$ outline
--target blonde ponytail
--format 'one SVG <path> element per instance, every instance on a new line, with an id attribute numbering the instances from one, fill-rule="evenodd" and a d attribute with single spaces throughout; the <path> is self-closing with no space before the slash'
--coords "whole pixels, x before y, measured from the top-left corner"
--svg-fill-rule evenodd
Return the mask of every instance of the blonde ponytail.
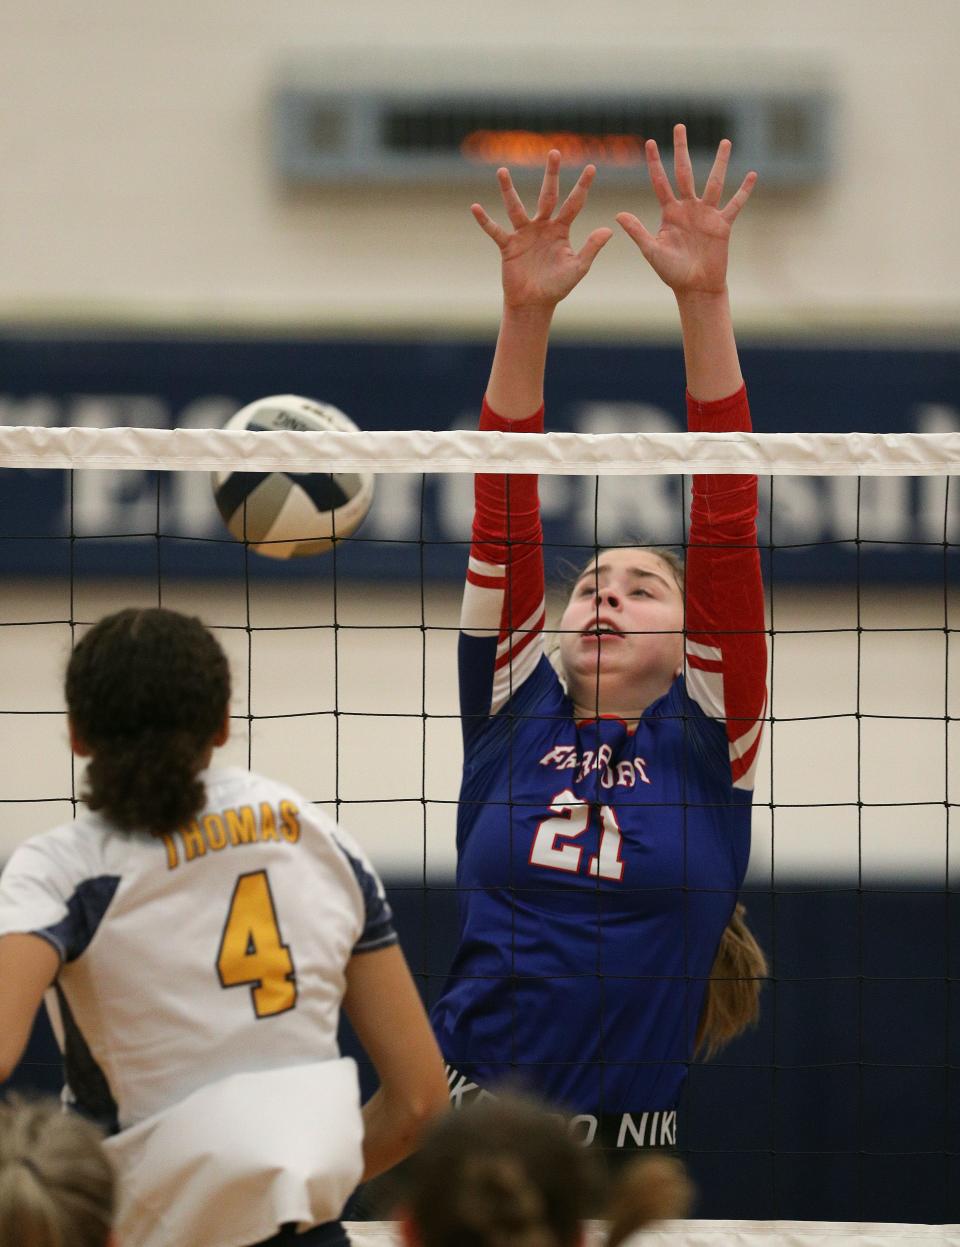
<path id="1" fill-rule="evenodd" d="M 105 1247 L 110 1233 L 114 1207 L 114 1177 L 95 1128 L 80 1117 L 67 1113 L 54 1101 L 23 1102 L 14 1098 L 0 1105 L 0 1247 Z"/>
<path id="2" fill-rule="evenodd" d="M 746 923 L 744 905 L 738 903 L 722 937 L 712 968 L 696 1033 L 695 1054 L 709 1060 L 733 1039 L 758 1022 L 760 990 L 768 972 L 766 957 Z"/>

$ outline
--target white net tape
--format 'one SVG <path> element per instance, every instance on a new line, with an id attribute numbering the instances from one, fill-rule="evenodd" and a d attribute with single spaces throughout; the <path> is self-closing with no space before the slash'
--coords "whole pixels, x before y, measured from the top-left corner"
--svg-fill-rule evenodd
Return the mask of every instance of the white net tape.
<path id="1" fill-rule="evenodd" d="M 842 1247 L 960 1247 L 960 1226 L 914 1225 L 887 1223 L 849 1223 L 827 1222 L 706 1220 L 663 1223 L 627 1242 L 638 1247 Z M 347 1231 L 354 1247 L 401 1247 L 402 1240 L 396 1222 L 346 1222 Z M 600 1227 L 592 1226 L 587 1234 L 584 1247 L 602 1247 L 603 1237 Z"/>
<path id="2" fill-rule="evenodd" d="M 960 473 L 960 433 L 926 434 L 760 434 L 732 433 L 536 434 L 458 431 L 328 432 L 258 432 L 216 429 L 97 428 L 16 426 L 0 428 L 0 467 L 23 468 L 145 469 L 163 471 L 375 471 L 379 473 L 471 473 L 479 470 L 552 475 L 591 475 L 601 468 L 604 475 L 653 475 L 703 473 L 754 473 L 777 476 L 942 476 Z"/>

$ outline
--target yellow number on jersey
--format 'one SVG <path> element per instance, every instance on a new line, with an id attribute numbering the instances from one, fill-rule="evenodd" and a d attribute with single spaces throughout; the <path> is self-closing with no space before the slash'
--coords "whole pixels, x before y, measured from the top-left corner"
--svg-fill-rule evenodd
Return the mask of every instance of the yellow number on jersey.
<path id="1" fill-rule="evenodd" d="M 226 988 L 250 984 L 254 1009 L 257 1017 L 267 1017 L 293 1009 L 297 1000 L 297 989 L 294 977 L 294 964 L 288 947 L 283 944 L 266 870 L 262 870 L 238 877 L 230 904 L 216 964 L 222 986 Z"/>

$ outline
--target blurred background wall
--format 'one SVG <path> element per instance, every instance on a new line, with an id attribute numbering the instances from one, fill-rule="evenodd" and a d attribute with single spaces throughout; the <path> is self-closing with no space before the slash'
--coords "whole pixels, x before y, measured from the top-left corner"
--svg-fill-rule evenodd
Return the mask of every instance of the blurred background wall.
<path id="1" fill-rule="evenodd" d="M 960 102 L 952 89 L 960 14 L 952 0 L 728 1 L 691 0 L 667 6 L 644 2 L 559 0 L 548 7 L 498 0 L 476 6 L 415 0 L 404 4 L 284 0 L 262 7 L 221 0 L 174 0 L 162 6 L 116 0 L 81 7 L 63 0 L 9 0 L 0 16 L 1 141 L 4 175 L 0 188 L 0 315 L 237 324 L 490 327 L 496 314 L 497 276 L 491 246 L 466 214 L 471 198 L 497 203 L 489 175 L 467 186 L 330 187 L 321 192 L 286 189 L 275 172 L 270 99 L 280 80 L 309 79 L 324 87 L 586 90 L 734 91 L 786 87 L 821 88 L 830 95 L 830 176 L 800 189 L 761 187 L 736 233 L 734 289 L 741 324 L 759 331 L 892 326 L 902 332 L 953 326 L 957 311 L 956 236 L 950 213 L 959 177 L 952 155 L 960 141 Z M 561 327 L 591 330 L 673 329 L 670 301 L 624 239 L 618 239 L 561 313 Z M 655 204 L 640 175 L 613 188 L 600 178 L 582 230 L 626 206 L 653 220 Z"/>
<path id="2" fill-rule="evenodd" d="M 274 99 L 281 85 L 349 93 L 585 96 L 636 91 L 689 102 L 794 91 L 823 99 L 822 125 L 807 136 L 820 171 L 794 183 L 766 175 L 736 227 L 731 285 L 758 429 L 944 432 L 960 428 L 960 306 L 955 202 L 960 185 L 960 96 L 955 85 L 960 9 L 952 0 L 737 0 L 681 3 L 362 3 L 103 0 L 95 5 L 7 0 L 0 16 L 0 424 L 214 425 L 259 394 L 294 391 L 336 402 L 367 428 L 469 425 L 479 401 L 499 314 L 497 254 L 467 212 L 472 199 L 498 208 L 493 174 L 309 184 L 282 176 Z M 952 810 L 956 786 L 955 490 L 911 480 L 883 488 L 781 478 L 764 505 L 773 646 L 773 715 L 761 770 L 748 903 L 774 968 L 760 1031 L 691 1076 L 686 1141 L 706 1216 L 958 1220 L 956 1035 L 960 1032 L 960 941 Z M 453 824 L 459 761 L 453 650 L 468 511 L 465 480 L 437 482 L 426 491 L 427 577 L 421 594 L 417 541 L 420 529 L 419 483 L 384 477 L 361 541 L 339 559 L 336 589 L 329 558 L 293 570 L 245 560 L 224 538 L 205 475 L 77 474 L 71 487 L 59 473 L 3 471 L 0 504 L 0 861 L 26 835 L 70 816 L 78 781 L 66 747 L 59 679 L 76 623 L 132 601 L 197 608 L 220 630 L 238 672 L 231 760 L 274 772 L 340 809 L 388 877 L 410 958 L 428 997 L 438 990 L 454 939 Z M 559 313 L 547 392 L 553 428 L 680 428 L 683 375 L 672 301 L 624 237 L 616 237 Z M 643 491 L 604 493 L 605 540 L 677 537 L 680 495 L 646 481 Z M 658 213 L 644 178 L 602 169 L 576 237 L 628 207 L 652 225 Z M 593 500 L 580 488 L 553 482 L 543 493 L 548 520 L 589 541 Z M 19 1076 L 28 1085 L 56 1085 L 55 1059 L 44 1031 Z"/>

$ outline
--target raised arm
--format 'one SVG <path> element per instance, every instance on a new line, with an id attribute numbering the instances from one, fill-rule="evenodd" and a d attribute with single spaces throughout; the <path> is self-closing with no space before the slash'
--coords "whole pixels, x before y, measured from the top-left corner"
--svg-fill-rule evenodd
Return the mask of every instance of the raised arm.
<path id="1" fill-rule="evenodd" d="M 503 297 L 502 320 L 486 395 L 490 407 L 504 420 L 520 420 L 530 417 L 543 405 L 543 382 L 549 329 L 556 306 L 580 282 L 613 232 L 606 227 L 594 230 L 577 253 L 570 242 L 570 229 L 585 202 L 596 171 L 592 164 L 585 167 L 573 189 L 558 210 L 560 155 L 558 151 L 549 152 L 535 214 L 530 218 L 505 167 L 497 172 L 502 199 L 512 230 L 503 228 L 492 219 L 478 202 L 470 208 L 476 220 L 500 250 Z"/>
<path id="2" fill-rule="evenodd" d="M 651 183 L 662 209 L 658 232 L 652 235 L 632 213 L 618 213 L 617 221 L 638 246 L 655 273 L 674 291 L 680 313 L 688 392 L 701 403 L 729 397 L 743 385 L 734 335 L 726 280 L 729 244 L 733 224 L 756 184 L 757 174 L 750 172 L 724 207 L 720 207 L 731 148 L 730 140 L 722 140 L 702 197 L 697 198 L 684 125 L 677 125 L 674 131 L 675 177 L 679 194 L 675 194 L 653 139 L 646 142 L 647 165 Z"/>
<path id="3" fill-rule="evenodd" d="M 535 214 L 529 217 L 506 168 L 498 170 L 499 187 L 511 229 L 498 225 L 478 203 L 471 206 L 474 217 L 500 250 L 503 293 L 502 320 L 481 417 L 480 429 L 531 432 L 543 429 L 543 383 L 549 329 L 556 305 L 578 284 L 613 231 L 603 228 L 592 231 L 579 251 L 573 251 L 569 231 L 584 203 L 596 171 L 588 165 L 558 210 L 560 152 L 549 153 Z M 468 741 L 490 715 L 496 713 L 536 667 L 542 650 L 541 637 L 544 620 L 542 542 L 536 477 L 531 476 L 479 475 L 475 482 L 475 509 L 470 557 L 461 619 L 460 690 L 464 737 Z"/>
<path id="4" fill-rule="evenodd" d="M 685 589 L 687 690 L 708 715 L 725 721 L 733 786 L 747 790 L 753 786 L 766 700 L 766 656 L 763 591 L 756 534 L 757 486 L 756 476 L 701 475 L 694 477 Z M 646 152 L 650 179 L 662 209 L 660 229 L 652 235 L 633 214 L 619 213 L 617 219 L 661 279 L 674 291 L 680 316 L 687 378 L 688 428 L 692 431 L 747 431 L 752 427 L 735 341 L 726 280 L 731 228 L 756 183 L 756 174 L 749 172 L 734 195 L 721 207 L 731 143 L 722 141 L 702 195 L 698 199 L 683 125 L 674 130 L 676 194 L 663 167 L 655 142 L 648 142 Z"/>

